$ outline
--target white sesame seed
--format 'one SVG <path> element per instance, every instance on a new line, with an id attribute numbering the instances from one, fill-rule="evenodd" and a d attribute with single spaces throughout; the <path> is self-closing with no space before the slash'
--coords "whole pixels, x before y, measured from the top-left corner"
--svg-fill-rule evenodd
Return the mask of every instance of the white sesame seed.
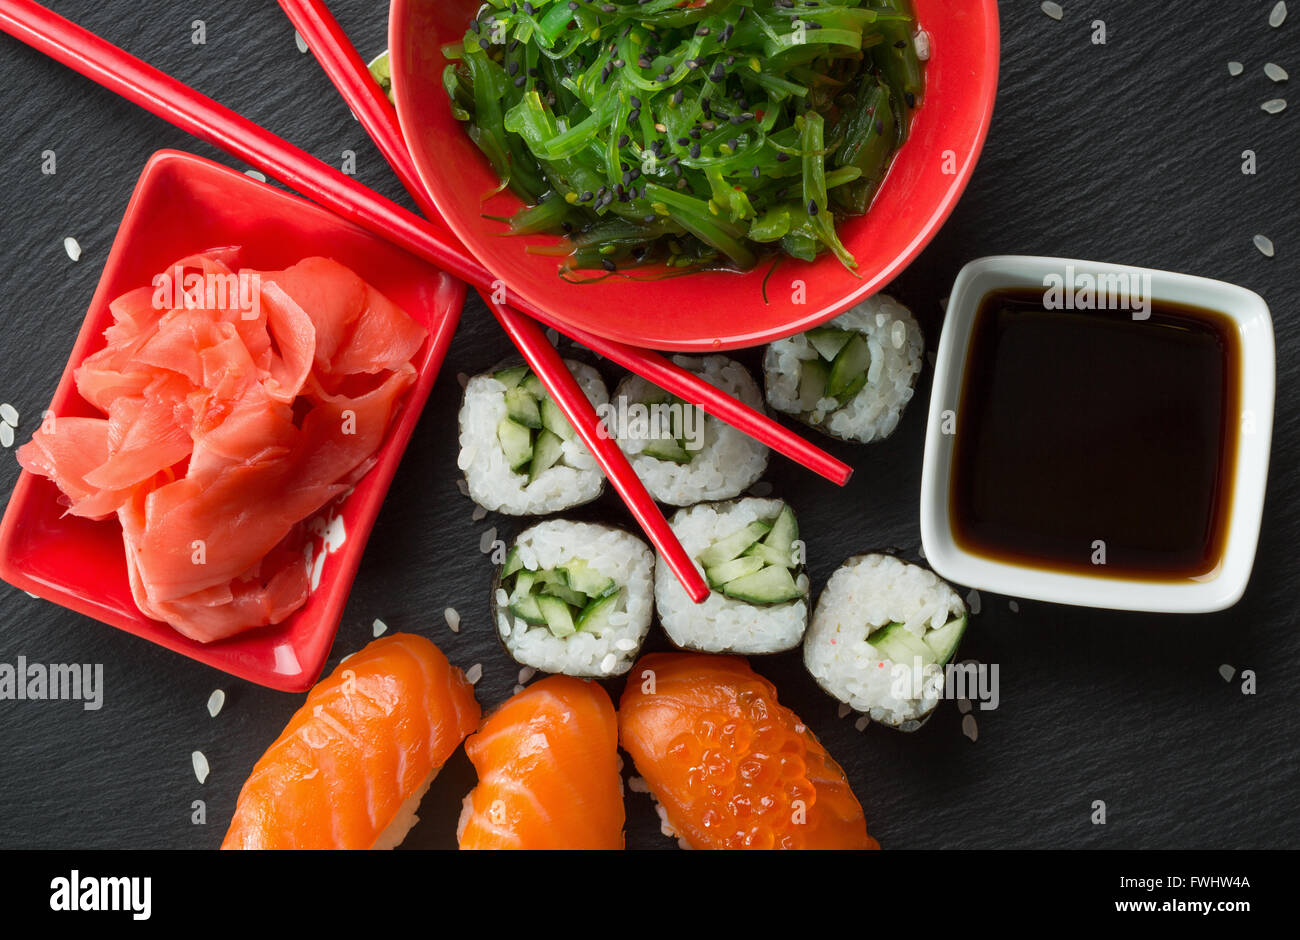
<path id="1" fill-rule="evenodd" d="M 305 54 L 309 51 L 308 45 L 301 33 L 295 30 L 295 43 L 300 53 Z"/>
<path id="2" fill-rule="evenodd" d="M 1279 0 L 1272 9 L 1270 13 L 1268 22 L 1271 27 L 1276 28 L 1280 27 L 1285 21 L 1287 14 L 1287 8 L 1284 0 Z"/>
<path id="3" fill-rule="evenodd" d="M 82 250 L 78 242 L 75 238 L 69 236 L 64 239 L 63 244 L 68 257 L 75 262 L 79 260 L 82 254 Z"/>
<path id="4" fill-rule="evenodd" d="M 1058 21 L 1062 19 L 1064 11 L 1060 4 L 1050 0 L 1046 0 L 1041 5 L 1042 11 L 1050 17 Z"/>
<path id="5" fill-rule="evenodd" d="M 16 426 L 19 424 L 19 413 L 11 404 L 7 403 L 0 403 L 0 420 Z"/>
<path id="6" fill-rule="evenodd" d="M 220 689 L 216 689 L 211 694 L 207 703 L 207 709 L 211 717 L 216 717 L 223 707 L 225 700 L 225 695 L 224 691 Z"/>
<path id="7" fill-rule="evenodd" d="M 196 750 L 191 754 L 193 770 L 200 785 L 205 782 L 210 772 L 210 768 L 207 760 L 205 756 L 202 752 Z"/>
<path id="8" fill-rule="evenodd" d="M 1242 63 L 1237 61 L 1229 61 L 1227 65 L 1229 74 L 1234 77 L 1241 75 L 1244 71 L 1244 67 Z"/>
<path id="9" fill-rule="evenodd" d="M 471 684 L 475 684 L 482 678 L 483 668 L 481 664 L 475 662 L 465 673 L 465 677 Z"/>
<path id="10" fill-rule="evenodd" d="M 924 30 L 920 30 L 916 35 L 914 41 L 915 49 L 917 56 L 920 61 L 928 61 L 931 53 L 931 39 L 929 33 Z"/>
<path id="11" fill-rule="evenodd" d="M 1270 114 L 1277 114 L 1282 112 L 1286 107 L 1286 102 L 1283 98 L 1269 99 L 1261 105 L 1261 109 Z"/>
<path id="12" fill-rule="evenodd" d="M 460 628 L 460 615 L 456 609 L 450 607 L 445 609 L 444 616 L 449 627 L 454 633 L 458 633 Z"/>
<path id="13" fill-rule="evenodd" d="M 1275 82 L 1283 82 L 1289 80 L 1289 75 L 1286 69 L 1275 63 L 1270 62 L 1265 64 L 1263 69 L 1266 76 L 1271 80 Z"/>
<path id="14" fill-rule="evenodd" d="M 1256 248 L 1265 256 L 1270 258 L 1274 257 L 1275 251 L 1274 244 L 1267 236 L 1261 235 L 1254 235 L 1253 242 Z M 0 426 L 0 432 L 4 428 Z"/>
<path id="15" fill-rule="evenodd" d="M 381 619 L 374 619 L 372 626 L 373 636 L 378 637 L 384 634 L 388 628 L 386 624 Z"/>

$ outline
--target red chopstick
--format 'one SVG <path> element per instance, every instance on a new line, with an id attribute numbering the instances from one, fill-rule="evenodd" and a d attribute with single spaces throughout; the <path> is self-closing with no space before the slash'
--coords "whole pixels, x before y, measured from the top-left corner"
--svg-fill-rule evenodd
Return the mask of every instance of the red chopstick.
<path id="1" fill-rule="evenodd" d="M 618 444 L 608 432 L 557 351 L 533 321 L 502 304 L 496 303 L 488 292 L 480 289 L 481 296 L 594 456 L 629 509 L 690 597 L 698 603 L 710 596 L 707 586 Z M 370 135 L 428 219 L 440 218 L 417 174 L 398 125 L 396 113 L 342 29 L 322 3 L 280 0 L 280 5 L 306 41 L 327 74 Z"/>
<path id="2" fill-rule="evenodd" d="M 242 159 L 341 215 L 479 288 L 491 288 L 496 279 L 441 228 L 398 207 L 352 179 L 174 79 L 31 0 L 0 0 L 0 29 L 178 127 Z M 835 483 L 843 485 L 852 474 L 851 468 L 757 411 L 730 397 L 662 356 L 579 330 L 567 329 L 568 335 L 600 354 L 632 370 Z M 559 328 L 550 316 L 525 302 L 518 306 L 535 319 Z"/>

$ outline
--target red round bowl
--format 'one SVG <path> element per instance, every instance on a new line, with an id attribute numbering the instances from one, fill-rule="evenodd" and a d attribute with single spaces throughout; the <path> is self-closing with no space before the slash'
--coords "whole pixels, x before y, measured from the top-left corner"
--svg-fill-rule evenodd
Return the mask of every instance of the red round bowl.
<path id="1" fill-rule="evenodd" d="M 616 276 L 577 286 L 559 277 L 556 257 L 526 253 L 527 245 L 555 245 L 556 236 L 502 236 L 506 226 L 485 216 L 508 216 L 521 209 L 521 201 L 508 191 L 483 199 L 500 184 L 491 167 L 454 117 L 442 83 L 443 45 L 461 41 L 482 0 L 392 0 L 389 26 L 393 85 L 400 122 L 420 176 L 446 222 L 473 255 L 507 286 L 557 321 L 636 346 L 693 352 L 756 345 L 813 327 L 882 289 L 918 255 L 949 215 L 972 174 L 992 119 L 999 61 L 999 27 L 996 0 L 913 0 L 918 22 L 931 36 L 932 53 L 926 69 L 926 92 L 913 127 L 868 215 L 842 223 L 839 235 L 859 264 L 855 275 L 828 252 L 809 264 L 786 258 L 770 279 L 764 301 L 763 281 L 770 264 L 745 273 L 717 271 L 655 281 Z"/>
<path id="2" fill-rule="evenodd" d="M 48 409 L 55 415 L 103 416 L 77 394 L 73 371 L 104 344 L 103 330 L 113 322 L 108 303 L 127 291 L 149 285 L 153 276 L 181 257 L 217 247 L 240 246 L 239 264 L 272 271 L 312 255 L 327 255 L 348 266 L 428 328 L 430 336 L 414 360 L 419 374 L 376 456 L 377 462 L 346 499 L 329 510 L 344 523 L 346 539 L 324 562 L 320 583 L 301 607 L 279 625 L 250 630 L 208 645 L 197 642 L 140 613 L 131 594 L 120 526 L 115 519 L 94 521 L 65 514 L 56 486 L 47 479 L 22 471 L 0 523 L 0 578 L 14 586 L 251 682 L 287 691 L 304 691 L 316 681 L 330 651 L 364 547 L 399 461 L 412 434 L 459 318 L 466 287 L 393 245 L 309 202 L 202 158 L 177 151 L 159 151 L 146 165 L 128 206 L 80 332 Z"/>

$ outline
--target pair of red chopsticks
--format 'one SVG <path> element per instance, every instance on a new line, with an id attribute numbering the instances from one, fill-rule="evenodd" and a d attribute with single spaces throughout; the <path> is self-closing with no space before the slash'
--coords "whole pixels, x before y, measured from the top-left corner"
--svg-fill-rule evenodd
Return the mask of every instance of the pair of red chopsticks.
<path id="1" fill-rule="evenodd" d="M 430 221 L 409 213 L 338 171 L 205 96 L 31 0 L 0 0 L 0 29 L 182 129 L 253 165 L 326 207 L 487 293 L 497 280 L 445 230 L 418 179 L 391 106 L 338 25 L 320 2 L 280 2 L 295 24 Z M 629 463 L 599 420 L 568 369 L 535 322 L 486 298 L 491 309 L 556 400 L 690 596 L 700 602 L 709 591 Z M 846 483 L 852 469 L 786 429 L 660 355 L 566 327 L 571 338 L 736 427 L 837 484 Z M 553 325 L 541 311 L 522 305 L 531 318 Z"/>

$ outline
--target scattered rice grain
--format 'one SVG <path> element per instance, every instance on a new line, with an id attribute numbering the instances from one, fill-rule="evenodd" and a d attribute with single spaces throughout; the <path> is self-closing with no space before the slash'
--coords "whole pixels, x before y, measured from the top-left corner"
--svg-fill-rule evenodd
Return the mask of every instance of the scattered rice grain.
<path id="1" fill-rule="evenodd" d="M 1286 106 L 1286 99 L 1278 98 L 1267 100 L 1261 105 L 1261 109 L 1270 114 L 1278 114 L 1285 110 Z"/>
<path id="2" fill-rule="evenodd" d="M 375 619 L 372 624 L 373 636 L 378 637 L 384 634 L 388 628 L 386 624 L 381 619 Z"/>
<path id="3" fill-rule="evenodd" d="M 969 611 L 973 615 L 979 615 L 981 608 L 981 597 L 977 589 L 972 589 L 966 597 L 966 601 Z"/>
<path id="4" fill-rule="evenodd" d="M 223 707 L 225 700 L 225 695 L 224 691 L 220 689 L 216 689 L 211 694 L 207 703 L 207 709 L 211 717 L 216 717 Z"/>
<path id="5" fill-rule="evenodd" d="M 1287 14 L 1287 8 L 1284 0 L 1278 0 L 1270 13 L 1268 22 L 1271 27 L 1276 28 L 1280 27 L 1285 21 Z"/>
<path id="6" fill-rule="evenodd" d="M 210 769 L 207 759 L 202 752 L 197 750 L 192 753 L 192 764 L 194 772 L 199 783 L 203 784 L 209 775 Z"/>
<path id="7" fill-rule="evenodd" d="M 931 38 L 927 31 L 921 29 L 915 37 L 914 43 L 917 56 L 920 61 L 928 61 L 931 54 Z"/>
<path id="8" fill-rule="evenodd" d="M 459 372 L 457 375 L 458 384 L 463 388 L 467 387 L 470 377 L 465 372 Z"/>
<path id="9" fill-rule="evenodd" d="M 518 681 L 521 685 L 525 684 L 535 676 L 537 670 L 533 667 L 525 666 L 519 672 L 518 677 Z"/>
<path id="10" fill-rule="evenodd" d="M 863 732 L 870 723 L 870 717 L 866 715 L 863 715 L 855 721 L 854 728 L 859 732 Z"/>
<path id="11" fill-rule="evenodd" d="M 19 425 L 19 413 L 11 404 L 7 403 L 0 403 L 0 419 L 15 426 Z"/>
<path id="12" fill-rule="evenodd" d="M 483 672 L 483 666 L 479 663 L 475 663 L 466 670 L 465 675 L 466 680 L 472 684 L 476 684 L 481 679 Z"/>
<path id="13" fill-rule="evenodd" d="M 1059 3 L 1053 2 L 1053 0 L 1046 0 L 1041 4 L 1041 8 L 1044 13 L 1055 20 L 1060 21 L 1063 17 L 1064 10 Z"/>
<path id="14" fill-rule="evenodd" d="M 450 607 L 445 609 L 444 614 L 445 619 L 449 627 L 454 633 L 458 633 L 460 628 L 460 615 L 456 609 Z"/>
<path id="15" fill-rule="evenodd" d="M 497 531 L 496 527 L 491 527 L 483 533 L 480 539 L 479 548 L 481 553 L 486 554 L 490 552 L 497 536 Z"/>
<path id="16" fill-rule="evenodd" d="M 471 517 L 473 522 L 479 522 L 486 518 L 487 514 L 487 510 L 480 506 L 476 506 Z"/>
<path id="17" fill-rule="evenodd" d="M 1254 235 L 1253 242 L 1256 248 L 1264 255 L 1270 258 L 1274 257 L 1275 249 L 1273 242 L 1267 236 L 1261 235 Z M 1 425 L 0 430 L 4 430 Z"/>
<path id="18" fill-rule="evenodd" d="M 1012 613 L 1019 613 L 1020 609 L 1018 602 L 1012 599 L 1009 603 L 1009 608 Z"/>
<path id="19" fill-rule="evenodd" d="M 11 447 L 14 442 L 14 430 L 12 425 L 5 423 L 0 423 L 0 447 L 7 448 Z"/>
<path id="20" fill-rule="evenodd" d="M 245 171 L 245 175 L 260 182 L 265 183 L 268 181 L 266 176 L 262 172 L 251 169 Z"/>
<path id="21" fill-rule="evenodd" d="M 837 712 L 837 717 L 841 719 L 845 718 L 852 710 L 851 706 L 845 703 L 841 703 L 838 707 Z"/>
<path id="22" fill-rule="evenodd" d="M 637 776 L 628 777 L 627 784 L 628 788 L 631 792 L 638 793 L 649 793 L 650 789 L 644 778 Z"/>
<path id="23" fill-rule="evenodd" d="M 1289 80 L 1289 74 L 1284 68 L 1274 63 L 1270 62 L 1265 64 L 1263 69 L 1266 76 L 1271 80 L 1275 82 L 1283 82 Z"/>
<path id="24" fill-rule="evenodd" d="M 962 731 L 972 742 L 976 741 L 978 737 L 977 723 L 973 715 L 968 714 L 963 718 L 962 725 Z"/>
<path id="25" fill-rule="evenodd" d="M 78 242 L 75 238 L 69 236 L 64 239 L 63 244 L 68 257 L 75 262 L 79 260 L 82 254 L 82 249 Z"/>
<path id="26" fill-rule="evenodd" d="M 612 673 L 618 662 L 618 657 L 613 653 L 608 653 L 601 662 L 600 667 L 601 671 L 606 674 Z"/>
<path id="27" fill-rule="evenodd" d="M 457 488 L 461 495 L 468 497 L 469 495 L 468 482 L 463 478 L 459 478 L 456 482 Z"/>
<path id="28" fill-rule="evenodd" d="M 309 50 L 308 45 L 302 34 L 295 29 L 295 43 L 299 52 L 305 55 Z"/>
<path id="29" fill-rule="evenodd" d="M 972 709 L 972 702 L 967 698 L 963 697 L 958 699 L 958 709 L 960 713 L 964 715 L 970 713 Z"/>

